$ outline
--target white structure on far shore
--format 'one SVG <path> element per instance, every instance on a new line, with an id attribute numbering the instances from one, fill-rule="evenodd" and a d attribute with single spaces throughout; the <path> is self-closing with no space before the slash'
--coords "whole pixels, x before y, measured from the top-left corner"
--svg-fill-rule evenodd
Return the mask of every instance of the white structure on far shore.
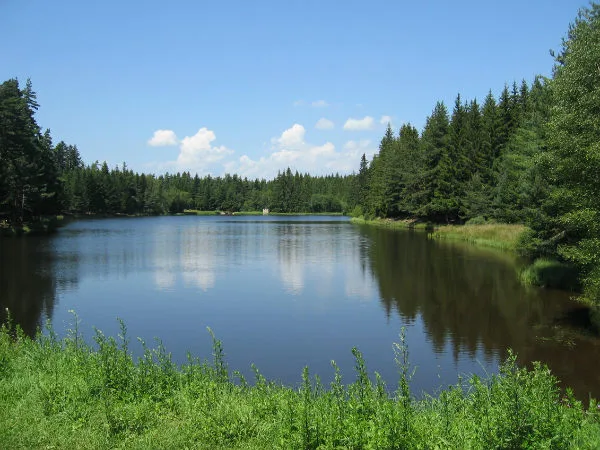
<path id="1" fill-rule="evenodd" d="M 269 214 L 269 210 L 268 208 L 264 208 L 263 211 L 263 215 L 267 215 Z"/>

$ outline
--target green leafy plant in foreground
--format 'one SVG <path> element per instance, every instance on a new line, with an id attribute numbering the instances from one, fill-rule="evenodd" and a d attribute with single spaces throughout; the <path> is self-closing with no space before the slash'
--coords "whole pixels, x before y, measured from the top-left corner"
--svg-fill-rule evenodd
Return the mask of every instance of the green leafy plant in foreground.
<path id="1" fill-rule="evenodd" d="M 394 348 L 399 374 L 398 387 L 392 392 L 378 375 L 370 376 L 361 353 L 354 348 L 356 378 L 352 383 L 344 384 L 339 368 L 333 361 L 334 379 L 327 388 L 305 368 L 298 389 L 269 382 L 254 366 L 255 380 L 251 385 L 237 372 L 231 373 L 226 363 L 222 343 L 213 335 L 213 361 L 209 363 L 189 356 L 186 364 L 176 365 L 160 342 L 152 350 L 143 343 L 143 355 L 134 361 L 124 322 L 116 339 L 96 331 L 94 346 L 86 344 L 79 332 L 79 323 L 76 317 L 72 329 L 60 340 L 49 326 L 46 332 L 31 340 L 9 322 L 0 327 L 0 446 L 8 448 L 254 448 L 306 449 L 499 448 L 598 448 L 600 444 L 600 412 L 593 400 L 586 409 L 569 391 L 562 396 L 555 377 L 539 362 L 530 369 L 519 367 L 512 353 L 502 365 L 499 374 L 483 379 L 474 376 L 419 400 L 410 392 L 410 382 L 415 371 L 409 366 L 408 350 L 403 332 Z"/>

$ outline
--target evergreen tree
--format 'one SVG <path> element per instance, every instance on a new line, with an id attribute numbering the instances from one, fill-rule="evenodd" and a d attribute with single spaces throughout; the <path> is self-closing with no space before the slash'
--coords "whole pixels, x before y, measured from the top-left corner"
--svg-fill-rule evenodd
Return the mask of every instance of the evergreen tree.
<path id="1" fill-rule="evenodd" d="M 401 217 L 407 217 L 413 214 L 419 209 L 416 201 L 419 191 L 419 175 L 422 171 L 423 160 L 421 151 L 419 134 L 416 128 L 409 124 L 404 124 L 400 130 L 398 141 L 398 158 L 400 165 L 395 182 L 395 191 L 394 204 L 397 215 Z"/>
<path id="2" fill-rule="evenodd" d="M 499 124 L 500 120 L 498 110 L 495 99 L 491 90 L 486 97 L 482 108 L 481 129 L 481 142 L 480 155 L 478 159 L 479 170 L 483 182 L 489 185 L 493 185 L 493 176 L 492 169 L 495 159 L 499 156 L 500 152 Z"/>
<path id="3" fill-rule="evenodd" d="M 396 146 L 396 142 L 390 124 L 388 124 L 385 134 L 381 141 L 377 158 L 374 158 L 371 164 L 370 171 L 368 204 L 369 206 L 367 211 L 369 215 L 377 217 L 387 217 L 393 199 L 391 191 L 393 189 L 392 182 L 392 174 L 395 169 L 394 164 Z"/>
<path id="4" fill-rule="evenodd" d="M 579 267 L 588 298 L 600 303 L 600 114 L 600 71 L 597 64 L 600 59 L 600 5 L 592 4 L 590 8 L 581 10 L 577 19 L 570 29 L 568 37 L 563 43 L 562 52 L 558 55 L 552 85 L 552 92 L 554 103 L 548 128 L 547 138 L 548 150 L 542 154 L 539 165 L 546 182 L 552 186 L 552 191 L 543 206 L 543 214 L 530 224 L 535 231 L 531 245 L 538 254 L 552 254 Z"/>
<path id="5" fill-rule="evenodd" d="M 423 171 L 420 182 L 419 203 L 418 215 L 439 222 L 449 222 L 457 219 L 459 206 L 456 201 L 453 190 L 454 174 L 448 143 L 449 121 L 447 109 L 442 102 L 438 102 L 435 107 L 424 128 L 421 140 L 423 159 Z"/>

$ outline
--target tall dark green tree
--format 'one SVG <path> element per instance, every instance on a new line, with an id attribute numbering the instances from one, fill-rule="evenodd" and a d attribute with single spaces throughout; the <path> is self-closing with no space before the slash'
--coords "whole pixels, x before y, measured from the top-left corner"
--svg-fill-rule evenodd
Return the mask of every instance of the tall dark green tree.
<path id="1" fill-rule="evenodd" d="M 538 253 L 554 255 L 575 265 L 581 272 L 586 294 L 592 301 L 600 302 L 600 71 L 598 63 L 600 59 L 600 5 L 594 3 L 589 8 L 583 9 L 569 31 L 561 52 L 557 57 L 552 84 L 553 106 L 547 134 L 547 150 L 538 161 L 546 182 L 552 186 L 552 191 L 543 206 L 544 214 L 531 224 L 534 231 L 534 245 Z"/>
<path id="2" fill-rule="evenodd" d="M 24 89 L 20 89 L 18 81 L 11 78 L 0 85 L 0 213 L 5 213 L 13 223 L 21 223 L 28 218 L 52 212 L 58 207 L 57 197 L 59 186 L 53 153 L 52 142 L 49 132 L 42 134 L 34 116 L 39 106 L 30 80 L 28 80 Z"/>
<path id="3" fill-rule="evenodd" d="M 449 141 L 449 121 L 447 109 L 443 102 L 438 102 L 431 115 L 427 120 L 422 135 L 421 142 L 423 157 L 423 171 L 421 175 L 419 197 L 418 202 L 420 206 L 416 212 L 420 216 L 429 218 L 437 222 L 449 222 L 458 219 L 459 206 L 454 195 L 454 174 L 453 163 L 450 156 Z"/>
<path id="4" fill-rule="evenodd" d="M 418 209 L 416 201 L 419 191 L 419 175 L 422 171 L 423 161 L 418 130 L 410 124 L 403 124 L 400 130 L 397 145 L 398 149 L 397 153 L 398 167 L 394 180 L 394 193 L 393 197 L 394 211 L 394 216 L 404 217 L 408 217 L 414 214 Z"/>
<path id="5" fill-rule="evenodd" d="M 380 143 L 378 156 L 374 158 L 371 164 L 369 182 L 368 211 L 369 215 L 379 217 L 388 217 L 393 200 L 393 196 L 392 192 L 394 188 L 392 179 L 394 171 L 397 170 L 396 164 L 396 141 L 389 123 L 385 134 Z"/>

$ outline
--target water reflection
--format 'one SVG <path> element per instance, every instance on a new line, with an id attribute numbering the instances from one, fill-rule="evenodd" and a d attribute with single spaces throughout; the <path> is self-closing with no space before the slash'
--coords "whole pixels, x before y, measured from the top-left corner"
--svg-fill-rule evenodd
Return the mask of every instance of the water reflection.
<path id="1" fill-rule="evenodd" d="M 76 285 L 77 281 L 70 272 L 56 272 L 54 257 L 51 245 L 47 240 L 32 237 L 30 238 L 0 239 L 0 322 L 4 322 L 7 317 L 6 308 L 10 311 L 11 316 L 15 323 L 19 324 L 27 335 L 33 336 L 46 319 L 51 318 L 57 298 L 57 287 Z"/>
<path id="2" fill-rule="evenodd" d="M 304 274 L 307 254 L 309 249 L 306 243 L 306 234 L 307 228 L 300 225 L 292 224 L 283 224 L 277 226 L 278 242 L 278 257 L 279 273 L 283 284 L 287 292 L 296 295 L 302 292 L 304 285 Z"/>
<path id="3" fill-rule="evenodd" d="M 407 327 L 413 363 L 419 366 L 416 388 L 432 391 L 442 383 L 455 382 L 457 371 L 481 372 L 480 362 L 491 371 L 510 346 L 524 362 L 541 359 L 584 400 L 589 392 L 600 396 L 600 379 L 595 366 L 600 357 L 597 321 L 585 307 L 572 302 L 564 292 L 523 288 L 517 280 L 515 260 L 506 254 L 424 239 L 424 234 L 357 227 L 341 221 L 274 220 L 270 218 L 224 220 L 218 217 L 162 217 L 141 219 L 90 220 L 73 223 L 52 237 L 0 240 L 0 315 L 7 306 L 26 332 L 32 335 L 43 320 L 52 317 L 59 326 L 70 319 L 67 309 L 75 309 L 88 327 L 96 326 L 109 334 L 117 334 L 116 316 L 124 318 L 133 336 L 141 336 L 149 342 L 158 335 L 182 363 L 188 350 L 200 355 L 210 354 L 210 342 L 203 329 L 211 325 L 225 345 L 231 367 L 243 370 L 255 362 L 267 376 L 295 384 L 304 365 L 325 377 L 331 373 L 330 360 L 335 359 L 348 377 L 352 374 L 353 361 L 349 350 L 357 345 L 370 363 L 393 387 L 397 374 L 391 347 L 402 325 Z"/>
<path id="4" fill-rule="evenodd" d="M 569 300 L 569 294 L 558 291 L 525 288 L 517 281 L 515 261 L 506 254 L 481 250 L 471 246 L 451 244 L 425 239 L 420 234 L 367 228 L 360 231 L 372 240 L 372 246 L 363 249 L 363 257 L 367 258 L 372 272 L 378 283 L 382 306 L 388 315 L 396 313 L 409 323 L 418 317 L 422 318 L 425 333 L 436 353 L 441 354 L 450 350 L 456 362 L 462 354 L 473 358 L 481 349 L 487 359 L 503 358 L 507 349 L 512 348 L 524 362 L 539 360 L 548 364 L 555 374 L 586 399 L 588 392 L 599 394 L 600 380 L 596 365 L 600 358 L 600 344 L 598 337 L 574 328 L 569 330 L 559 324 L 574 313 L 589 317 L 589 310 Z"/>
<path id="5" fill-rule="evenodd" d="M 216 240 L 214 234 L 197 228 L 190 228 L 183 229 L 181 234 L 180 243 L 181 265 L 181 272 L 185 286 L 194 286 L 206 291 L 215 286 L 215 268 Z"/>
<path id="6" fill-rule="evenodd" d="M 302 295 L 308 278 L 311 284 L 311 291 L 319 297 L 325 299 L 333 295 L 339 286 L 335 286 L 336 271 L 340 269 L 346 280 L 353 280 L 349 285 L 345 285 L 347 290 L 356 291 L 365 290 L 364 286 L 357 287 L 355 282 L 356 267 L 352 258 L 358 254 L 356 243 L 353 239 L 347 239 L 347 224 L 342 228 L 338 225 L 331 223 L 322 224 L 300 223 L 278 224 L 275 229 L 275 237 L 277 244 L 277 265 L 282 284 L 286 293 L 297 295 Z M 352 264 L 343 264 L 349 257 Z M 332 240 L 332 234 L 337 237 Z M 368 293 L 373 294 L 372 290 Z"/>

